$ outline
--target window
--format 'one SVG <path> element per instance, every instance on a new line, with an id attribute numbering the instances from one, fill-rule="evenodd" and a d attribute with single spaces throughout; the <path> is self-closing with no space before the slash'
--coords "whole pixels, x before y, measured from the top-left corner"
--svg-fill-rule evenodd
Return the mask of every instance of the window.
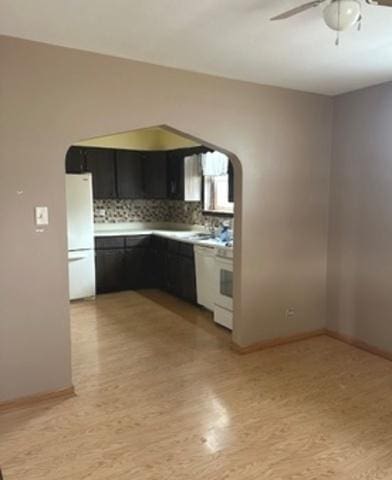
<path id="1" fill-rule="evenodd" d="M 232 214 L 234 211 L 234 203 L 229 201 L 229 174 L 218 176 L 204 176 L 204 192 L 203 207 L 204 211 L 224 213 Z"/>

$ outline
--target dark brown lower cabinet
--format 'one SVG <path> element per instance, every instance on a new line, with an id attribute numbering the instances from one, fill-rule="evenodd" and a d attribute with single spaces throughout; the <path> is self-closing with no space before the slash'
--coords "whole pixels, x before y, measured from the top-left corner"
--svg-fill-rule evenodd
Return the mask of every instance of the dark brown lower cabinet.
<path id="1" fill-rule="evenodd" d="M 164 280 L 164 288 L 169 292 L 175 295 L 179 296 L 180 291 L 181 287 L 180 282 L 180 259 L 179 255 L 171 253 L 167 253 L 166 260 L 166 270 Z"/>
<path id="2" fill-rule="evenodd" d="M 96 287 L 97 293 L 107 293 L 119 291 L 125 289 L 123 272 L 124 270 L 124 251 L 121 249 L 116 249 L 112 250 L 109 249 L 105 250 L 100 250 L 96 251 L 95 260 L 96 258 Z"/>
<path id="3" fill-rule="evenodd" d="M 195 262 L 194 264 L 194 258 L 180 257 L 180 266 L 179 270 L 180 284 L 180 289 L 179 296 L 183 299 L 195 304 L 197 300 L 196 289 Z"/>
<path id="4" fill-rule="evenodd" d="M 133 290 L 153 288 L 163 289 L 189 302 L 196 303 L 196 281 L 193 245 L 183 242 L 175 241 L 152 235 L 153 236 L 105 237 L 97 237 L 95 242 L 96 250 L 96 275 L 97 293 L 106 293 L 127 290 Z"/>
<path id="5" fill-rule="evenodd" d="M 164 288 L 171 293 L 183 299 L 196 304 L 196 284 L 195 265 L 193 249 L 193 245 L 188 243 L 171 240 L 168 240 L 168 245 L 166 257 L 166 271 Z"/>
<path id="6" fill-rule="evenodd" d="M 145 248 L 139 248 L 130 248 L 125 250 L 124 255 L 124 286 L 126 290 L 133 290 L 149 288 L 150 287 L 149 274 L 149 249 Z"/>
<path id="7" fill-rule="evenodd" d="M 149 288 L 165 289 L 166 276 L 167 268 L 167 257 L 168 239 L 153 235 L 151 237 L 150 251 L 148 267 L 149 271 Z"/>

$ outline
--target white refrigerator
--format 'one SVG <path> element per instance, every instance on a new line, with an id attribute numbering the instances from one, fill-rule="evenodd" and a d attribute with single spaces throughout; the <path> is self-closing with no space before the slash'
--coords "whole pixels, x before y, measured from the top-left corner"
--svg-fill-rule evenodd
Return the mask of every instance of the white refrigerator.
<path id="1" fill-rule="evenodd" d="M 92 189 L 92 177 L 90 173 L 84 174 L 66 174 L 66 197 L 67 219 L 68 255 L 69 281 L 69 294 L 70 300 L 74 300 L 89 297 L 95 296 L 96 291 L 95 282 L 95 263 L 94 240 L 93 198 Z"/>

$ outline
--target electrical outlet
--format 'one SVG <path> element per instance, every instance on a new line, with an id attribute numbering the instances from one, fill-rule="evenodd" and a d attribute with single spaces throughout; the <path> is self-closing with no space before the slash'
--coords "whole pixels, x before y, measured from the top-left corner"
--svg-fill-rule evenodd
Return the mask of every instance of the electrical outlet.
<path id="1" fill-rule="evenodd" d="M 286 310 L 286 319 L 288 319 L 295 316 L 296 312 L 294 308 L 292 307 L 288 307 Z"/>

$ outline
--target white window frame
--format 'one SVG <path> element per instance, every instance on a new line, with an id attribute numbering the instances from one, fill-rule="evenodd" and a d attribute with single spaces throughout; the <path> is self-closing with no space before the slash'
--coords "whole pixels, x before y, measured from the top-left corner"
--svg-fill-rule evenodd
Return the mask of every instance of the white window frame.
<path id="1" fill-rule="evenodd" d="M 203 201 L 203 208 L 204 212 L 230 214 L 234 214 L 234 202 L 228 202 L 229 177 L 228 174 L 220 176 L 203 176 L 203 183 L 204 192 Z"/>

